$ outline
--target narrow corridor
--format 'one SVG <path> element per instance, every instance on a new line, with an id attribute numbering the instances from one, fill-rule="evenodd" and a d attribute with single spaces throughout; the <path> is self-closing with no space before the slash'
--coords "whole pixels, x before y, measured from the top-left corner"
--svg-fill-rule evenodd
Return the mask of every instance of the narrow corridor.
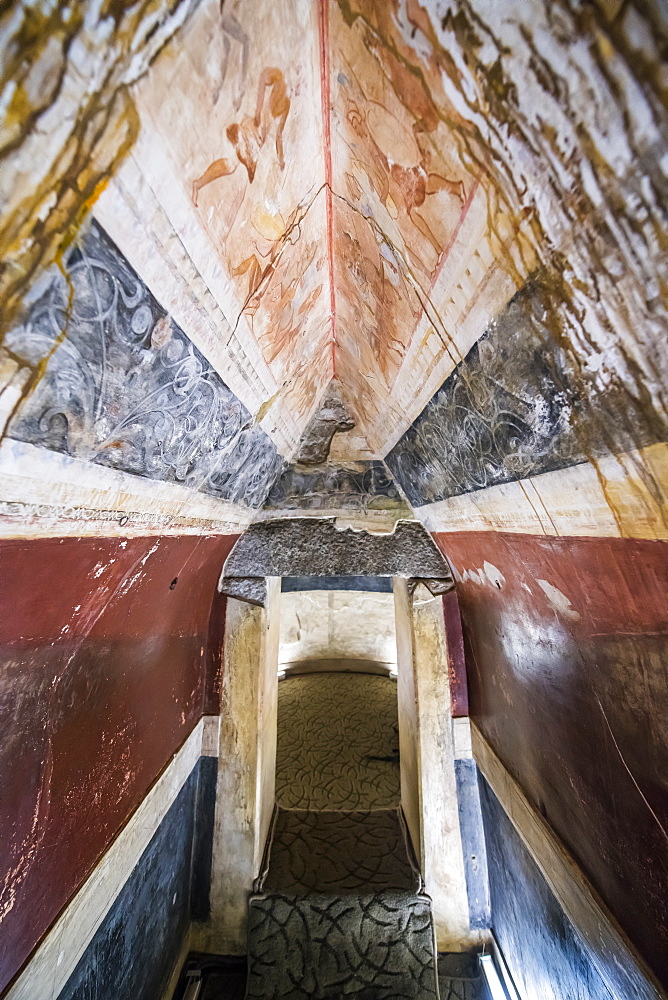
<path id="1" fill-rule="evenodd" d="M 484 997 L 475 953 L 436 955 L 431 901 L 425 891 L 401 811 L 396 679 L 384 674 L 350 672 L 329 659 L 327 670 L 300 673 L 300 663 L 293 664 L 289 675 L 279 682 L 276 782 L 276 807 L 262 871 L 250 902 L 248 971 L 245 1000 L 336 1000 L 350 995 L 365 1000 L 480 1000 Z M 212 968 L 205 979 L 201 1000 L 231 1000 L 241 995 L 240 970 Z"/>
<path id="2" fill-rule="evenodd" d="M 495 1000 L 668 1000 L 668 0 L 5 0 L 0 3 L 0 1000 L 420 1000 L 477 1000 L 481 979 Z"/>

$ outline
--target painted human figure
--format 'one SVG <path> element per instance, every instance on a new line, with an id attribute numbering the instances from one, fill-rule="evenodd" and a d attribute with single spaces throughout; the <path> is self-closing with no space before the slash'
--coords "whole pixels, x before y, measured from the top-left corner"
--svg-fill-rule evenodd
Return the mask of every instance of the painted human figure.
<path id="1" fill-rule="evenodd" d="M 265 92 L 268 87 L 271 91 L 268 105 L 270 118 L 277 123 L 275 142 L 276 152 L 281 170 L 284 170 L 283 133 L 290 108 L 290 100 L 288 96 L 283 73 L 275 68 L 268 68 L 263 71 L 259 83 L 254 124 L 257 129 L 261 129 Z M 263 145 L 269 128 L 268 124 L 263 132 L 261 130 L 261 142 Z"/>
<path id="2" fill-rule="evenodd" d="M 290 108 L 290 100 L 288 96 L 283 74 L 278 68 L 265 68 L 262 73 L 259 81 L 255 112 L 255 116 L 246 116 L 238 123 L 233 123 L 226 128 L 226 136 L 234 148 L 238 162 L 245 166 L 250 184 L 254 182 L 259 153 L 265 142 L 272 122 L 276 122 L 275 149 L 281 171 L 285 166 L 283 144 L 283 133 Z M 199 194 L 204 187 L 216 180 L 233 173 L 238 165 L 230 159 L 220 158 L 213 161 L 199 178 L 194 181 L 192 187 L 192 201 L 197 207 Z M 267 89 L 270 93 L 268 103 L 269 121 L 263 121 L 263 114 Z"/>
<path id="3" fill-rule="evenodd" d="M 383 204 L 387 207 L 388 197 L 400 203 L 413 224 L 428 241 L 438 256 L 442 250 L 441 243 L 419 211 L 429 195 L 444 191 L 464 202 L 465 190 L 462 180 L 448 178 L 430 169 L 430 156 L 419 141 L 419 136 L 415 136 L 414 161 L 402 164 L 390 161 L 376 138 L 365 113 L 360 106 L 351 101 L 347 119 L 358 137 L 362 139 L 371 153 L 371 157 L 363 162 L 356 158 L 369 178 Z M 375 105 L 389 119 L 391 115 L 380 105 Z"/>

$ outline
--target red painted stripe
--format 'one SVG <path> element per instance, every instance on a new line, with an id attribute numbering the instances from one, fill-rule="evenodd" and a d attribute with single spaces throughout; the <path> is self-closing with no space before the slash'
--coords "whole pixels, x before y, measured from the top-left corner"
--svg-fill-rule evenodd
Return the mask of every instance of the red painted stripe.
<path id="1" fill-rule="evenodd" d="M 325 164 L 327 244 L 329 273 L 331 329 L 332 377 L 336 374 L 336 308 L 334 276 L 333 228 L 332 173 L 331 136 L 331 104 L 330 81 L 329 36 L 329 0 L 320 0 L 318 11 L 318 21 L 320 52 L 321 100 L 323 138 L 323 148 Z"/>
<path id="2" fill-rule="evenodd" d="M 447 657 L 450 686 L 451 710 L 454 718 L 467 717 L 469 713 L 468 694 L 465 653 L 461 620 L 457 593 L 454 590 L 443 596 L 443 604 L 447 651 Z"/>

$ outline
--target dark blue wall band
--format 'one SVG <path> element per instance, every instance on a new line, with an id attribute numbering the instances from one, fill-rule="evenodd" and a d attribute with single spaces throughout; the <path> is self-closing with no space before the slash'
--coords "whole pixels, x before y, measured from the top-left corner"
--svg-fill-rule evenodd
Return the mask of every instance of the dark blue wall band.
<path id="1" fill-rule="evenodd" d="M 196 921 L 206 921 L 210 915 L 210 892 L 213 846 L 216 788 L 218 769 L 218 757 L 203 756 L 199 763 L 199 776 L 195 806 L 195 824 L 192 857 L 191 900 L 191 918 Z"/>
<path id="2" fill-rule="evenodd" d="M 549 994 L 557 1000 L 611 1000 L 610 993 L 594 966 L 573 926 L 569 921 L 505 812 L 486 781 L 479 776 L 480 795 L 487 850 L 493 930 L 520 995 L 526 997 L 546 995 L 545 986 L 549 983 Z"/>
<path id="3" fill-rule="evenodd" d="M 474 929 L 488 929 L 491 921 L 486 849 L 478 784 L 477 769 L 474 759 L 457 759 L 455 763 L 455 772 L 457 785 L 459 818 L 469 910 L 470 927 Z"/>
<path id="4" fill-rule="evenodd" d="M 281 592 L 294 592 L 312 590 L 341 590 L 388 593 L 392 593 L 392 579 L 388 577 L 364 576 L 300 576 L 296 577 L 282 577 Z"/>
<path id="5" fill-rule="evenodd" d="M 58 1000 L 153 1000 L 163 995 L 190 920 L 191 898 L 198 913 L 208 906 L 208 887 L 206 873 L 210 873 L 211 850 L 209 844 L 213 826 L 213 802 L 215 798 L 215 758 L 200 758 L 80 960 L 70 979 L 59 995 Z"/>

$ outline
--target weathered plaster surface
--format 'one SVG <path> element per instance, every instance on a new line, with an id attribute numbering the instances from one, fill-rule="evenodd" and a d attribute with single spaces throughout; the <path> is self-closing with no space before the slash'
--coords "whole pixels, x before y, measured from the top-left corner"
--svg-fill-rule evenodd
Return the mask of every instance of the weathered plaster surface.
<path id="1" fill-rule="evenodd" d="M 0 713 L 3 729 L 0 744 L 0 825 L 5 832 L 0 845 L 0 982 L 6 986 L 90 872 L 204 712 L 210 673 L 218 668 L 209 643 L 209 619 L 218 571 L 234 539 L 228 536 L 200 537 L 6 540 L 0 545 L 3 569 L 0 599 Z"/>
<path id="2" fill-rule="evenodd" d="M 243 504 L 228 502 L 173 482 L 158 481 L 102 466 L 58 452 L 6 438 L 0 444 L 0 531 L 3 537 L 117 536 L 122 538 L 151 535 L 202 534 L 239 535 L 247 527 L 254 511 Z"/>
<path id="3" fill-rule="evenodd" d="M 667 698 L 666 639 L 667 546 L 665 542 L 612 538 L 561 538 L 491 532 L 459 532 L 436 536 L 455 572 L 467 653 L 471 717 L 536 809 L 546 818 L 657 976 L 665 982 L 668 930 L 664 903 L 668 882 L 666 851 Z"/>
<path id="4" fill-rule="evenodd" d="M 442 600 L 419 586 L 411 599 L 405 580 L 394 580 L 397 625 L 398 667 L 399 733 L 402 805 L 428 893 L 431 897 L 438 951 L 462 951 L 480 940 L 480 931 L 471 928 L 459 821 L 445 631 Z"/>
<path id="5" fill-rule="evenodd" d="M 2 25 L 8 53 L 7 148 L 8 205 L 17 224 L 6 274 L 16 306 L 63 234 L 100 193 L 99 177 L 114 172 L 121 147 L 133 149 L 95 209 L 137 272 L 286 458 L 294 451 L 333 378 L 357 427 L 336 439 L 336 463 L 378 458 L 393 448 L 400 481 L 416 505 L 591 462 L 610 511 L 599 514 L 627 534 L 634 516 L 665 530 L 665 486 L 646 445 L 666 440 L 665 371 L 665 166 L 661 55 L 665 29 L 657 6 L 551 3 L 493 5 L 477 0 L 307 3 L 199 3 L 173 43 L 161 45 L 191 9 L 185 1 L 160 14 L 150 3 L 119 16 L 61 5 L 41 21 L 23 4 Z M 39 361 L 21 365 L 12 353 L 3 356 L 3 409 L 8 412 L 43 379 Z M 325 503 L 340 491 L 340 475 L 331 473 L 320 484 L 284 483 L 275 504 Z M 111 116 L 122 90 L 136 120 L 128 135 L 93 119 L 96 102 Z M 641 493 L 628 517 L 614 508 L 617 478 L 632 496 Z M 601 465 L 610 453 L 626 455 L 611 487 Z M 78 75 L 86 69 L 93 83 L 84 95 Z M 56 111 L 74 127 L 58 131 Z M 405 430 L 439 391 L 406 438 Z M 99 146 L 99 162 L 90 168 L 90 150 Z M 102 54 L 101 36 L 114 38 Z"/>
<path id="6" fill-rule="evenodd" d="M 0 291 L 3 331 L 11 323 L 35 275 L 65 248 L 98 194 L 122 161 L 137 136 L 140 121 L 128 88 L 145 72 L 151 60 L 196 5 L 190 0 L 174 0 L 167 4 L 154 0 L 120 6 L 67 0 L 45 6 L 28 1 L 11 4 L 2 14 L 0 22 L 1 101 L 0 182 L 0 253 L 3 262 Z M 1 352 L 3 366 L 11 362 L 11 354 Z M 39 369 L 32 369 L 31 380 L 39 376 Z"/>
<path id="7" fill-rule="evenodd" d="M 490 889 L 493 901 L 493 924 L 517 986 L 550 998 L 566 996 L 584 997 L 589 995 L 618 998 L 636 997 L 640 1000 L 664 1000 L 666 994 L 626 935 L 541 813 L 532 804 L 474 724 L 472 728 L 473 751 L 479 767 L 480 794 L 489 853 Z M 518 908 L 514 899 L 518 884 L 523 884 L 527 906 Z"/>
<path id="8" fill-rule="evenodd" d="M 581 372 L 581 365 L 554 338 L 549 326 L 549 298 L 538 280 L 525 285 L 458 365 L 387 458 L 389 468 L 415 507 L 572 466 L 636 448 L 646 448 L 668 438 L 668 424 L 655 409 L 644 410 L 642 398 L 635 398 L 619 381 L 602 382 L 596 372 Z"/>
<path id="9" fill-rule="evenodd" d="M 175 233 L 200 271 L 252 363 L 266 363 L 274 380 L 273 396 L 257 401 L 257 410 L 275 408 L 269 428 L 289 413 L 293 448 L 332 376 L 332 326 L 326 241 L 322 240 L 326 228 L 317 35 L 317 6 L 304 0 L 279 6 L 266 0 L 250 5 L 239 2 L 227 3 L 222 13 L 218 0 L 205 0 L 173 46 L 165 50 L 135 94 L 145 132 L 135 154 L 136 163 L 161 204 Z"/>
<path id="10" fill-rule="evenodd" d="M 665 117 L 660 78 L 662 28 L 657 9 L 631 4 L 613 13 L 594 4 L 578 9 L 569 4 L 460 2 L 375 4 L 341 0 L 332 14 L 332 104 L 335 188 L 341 215 L 337 226 L 339 317 L 363 301 L 362 316 L 378 317 L 376 341 L 370 331 L 361 371 L 374 373 L 371 383 L 352 370 L 359 320 L 341 323 L 342 354 L 350 356 L 343 381 L 355 387 L 350 399 L 357 421 L 389 443 L 402 420 L 387 420 L 397 406 L 413 417 L 537 265 L 546 268 L 549 303 L 545 320 L 553 337 L 580 370 L 602 385 L 617 385 L 665 417 L 660 361 L 666 323 L 660 291 L 665 281 L 663 137 Z M 383 384 L 392 386 L 392 400 L 383 399 Z"/>
<path id="11" fill-rule="evenodd" d="M 655 444 L 643 449 L 599 458 L 595 463 L 584 463 L 499 486 L 493 486 L 417 508 L 417 516 L 430 532 L 501 531 L 538 535 L 635 538 L 668 541 L 668 444 Z"/>
<path id="12" fill-rule="evenodd" d="M 55 1000 L 68 982 L 169 810 L 178 797 L 197 764 L 202 750 L 204 720 L 200 720 L 92 872 L 39 946 L 29 965 L 8 990 L 5 1000 L 33 1000 L 37 996 L 47 1000 Z"/>
<path id="13" fill-rule="evenodd" d="M 394 605 L 391 593 L 325 590 L 309 590 L 281 594 L 281 628 L 279 666 L 283 669 L 302 660 L 335 659 L 374 661 L 386 665 L 388 670 L 396 670 L 396 650 Z"/>
<path id="14" fill-rule="evenodd" d="M 93 221 L 80 235 L 62 264 L 62 272 L 46 273 L 32 291 L 20 324 L 6 335 L 6 346 L 27 366 L 43 366 L 43 375 L 28 397 L 19 402 L 10 416 L 6 436 L 130 474 L 181 484 L 224 500 L 259 507 L 283 463 L 271 441 L 151 294 L 98 224 Z"/>
<path id="15" fill-rule="evenodd" d="M 216 954 L 246 954 L 247 900 L 259 871 L 275 800 L 278 630 L 278 601 L 280 594 L 280 580 L 268 580 L 266 609 L 229 598 L 227 604 L 225 631 L 225 662 L 220 703 L 221 719 L 211 889 L 211 918 L 197 929 L 196 948 Z"/>

